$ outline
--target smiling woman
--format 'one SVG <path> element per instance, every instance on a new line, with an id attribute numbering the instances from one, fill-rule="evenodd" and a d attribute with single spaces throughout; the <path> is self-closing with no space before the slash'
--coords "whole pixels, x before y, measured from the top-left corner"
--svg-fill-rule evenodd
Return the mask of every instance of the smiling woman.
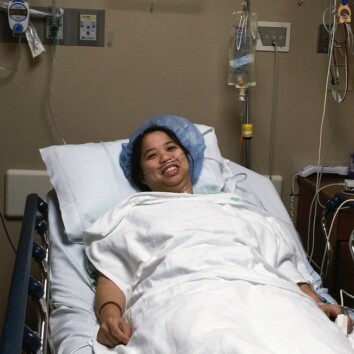
<path id="1" fill-rule="evenodd" d="M 168 115 L 151 118 L 134 132 L 120 154 L 120 164 L 129 181 L 146 193 L 137 193 L 105 214 L 85 231 L 86 255 L 98 272 L 95 300 L 96 313 L 100 323 L 93 347 L 95 353 L 112 353 L 108 348 L 115 347 L 115 353 L 134 353 L 138 352 L 163 353 L 174 351 L 179 353 L 214 352 L 266 352 L 279 353 L 289 352 L 353 353 L 343 332 L 327 318 L 334 319 L 342 313 L 339 305 L 325 303 L 313 289 L 304 263 L 300 260 L 294 247 L 287 239 L 287 233 L 280 223 L 261 208 L 231 193 L 223 192 L 200 194 L 194 186 L 200 174 L 205 148 L 204 138 L 191 122 L 183 118 Z M 353 321 L 348 317 L 347 332 L 352 331 Z"/>
<path id="2" fill-rule="evenodd" d="M 187 157 L 189 164 L 189 170 L 192 184 L 196 183 L 200 175 L 204 158 L 204 151 L 206 147 L 203 135 L 199 131 L 196 126 L 186 119 L 175 115 L 160 115 L 162 116 L 153 117 L 144 122 L 131 136 L 128 143 L 122 145 L 122 152 L 120 155 L 120 165 L 127 179 L 136 187 L 142 191 L 149 191 L 152 189 L 142 182 L 144 173 L 141 166 L 141 158 L 142 140 L 146 134 L 156 131 L 164 132 L 169 138 L 169 139 L 179 147 L 179 152 L 183 154 Z M 178 155 L 172 155 L 175 157 Z"/>
<path id="3" fill-rule="evenodd" d="M 139 163 L 133 165 L 137 167 L 137 171 L 132 172 L 132 177 L 136 185 L 141 184 L 145 186 L 144 190 L 148 190 L 166 192 L 183 192 L 192 193 L 192 185 L 188 157 L 187 159 L 188 152 L 174 135 L 173 133 L 164 128 L 155 127 L 148 130 L 141 136 L 140 143 L 135 142 L 133 150 L 132 159 Z"/>

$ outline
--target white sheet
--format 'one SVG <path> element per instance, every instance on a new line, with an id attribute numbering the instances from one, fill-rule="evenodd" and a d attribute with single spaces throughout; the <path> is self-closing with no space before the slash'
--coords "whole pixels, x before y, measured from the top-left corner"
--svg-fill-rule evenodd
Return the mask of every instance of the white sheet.
<path id="1" fill-rule="evenodd" d="M 311 278 L 291 235 L 272 217 L 262 210 L 230 194 L 204 196 L 160 193 L 140 193 L 108 212 L 93 225 L 86 234 L 87 254 L 97 269 L 117 283 L 126 295 L 127 301 L 126 317 L 133 327 L 133 335 L 127 347 L 119 346 L 110 350 L 94 342 L 95 353 L 142 353 L 216 353 L 354 353 L 348 341 L 339 328 L 327 318 L 312 300 L 301 292 L 295 283 Z"/>
<path id="2" fill-rule="evenodd" d="M 84 254 L 84 244 L 70 243 L 65 235 L 63 223 L 60 214 L 59 205 L 54 191 L 51 191 L 48 196 L 48 213 L 51 250 L 50 268 L 51 302 L 52 311 L 50 315 L 50 331 L 51 338 L 56 354 L 92 354 L 92 340 L 95 335 L 95 329 L 97 325 L 96 315 L 93 308 L 95 293 L 91 287 L 87 273 L 85 269 Z"/>

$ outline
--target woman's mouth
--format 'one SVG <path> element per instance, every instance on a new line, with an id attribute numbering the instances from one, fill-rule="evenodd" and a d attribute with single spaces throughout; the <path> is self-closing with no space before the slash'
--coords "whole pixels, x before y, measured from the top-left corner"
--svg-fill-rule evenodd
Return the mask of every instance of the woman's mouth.
<path id="1" fill-rule="evenodd" d="M 170 174 L 177 170 L 177 166 L 175 165 L 171 165 L 173 166 L 168 166 L 168 167 L 163 169 L 162 171 L 162 175 L 166 174 Z"/>

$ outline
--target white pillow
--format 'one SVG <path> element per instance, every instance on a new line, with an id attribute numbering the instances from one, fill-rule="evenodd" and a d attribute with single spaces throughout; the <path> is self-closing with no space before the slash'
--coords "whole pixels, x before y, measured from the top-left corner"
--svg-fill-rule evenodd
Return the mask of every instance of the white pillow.
<path id="1" fill-rule="evenodd" d="M 136 191 L 126 179 L 119 164 L 119 159 L 122 143 L 127 142 L 127 139 L 108 142 L 69 145 L 51 146 L 39 150 L 46 166 L 52 184 L 57 194 L 64 224 L 68 239 L 73 242 L 81 242 L 83 232 L 104 213 L 116 204 Z M 195 125 L 204 136 L 206 145 L 205 156 L 200 177 L 193 187 L 195 193 L 212 193 L 221 191 L 225 184 L 222 172 L 223 160 L 218 145 L 217 139 L 213 128 L 202 125 Z"/>

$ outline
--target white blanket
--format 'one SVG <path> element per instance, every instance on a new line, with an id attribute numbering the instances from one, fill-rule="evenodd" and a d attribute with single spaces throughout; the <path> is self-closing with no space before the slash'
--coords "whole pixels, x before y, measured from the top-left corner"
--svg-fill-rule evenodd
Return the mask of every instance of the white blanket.
<path id="1" fill-rule="evenodd" d="M 85 237 L 87 245 L 87 255 L 96 268 L 116 283 L 124 291 L 127 301 L 126 319 L 132 326 L 133 334 L 127 346 L 118 346 L 113 349 L 106 348 L 96 342 L 94 348 L 96 353 L 224 353 L 354 353 L 346 337 L 338 327 L 326 317 L 313 301 L 301 292 L 296 284 L 311 279 L 294 245 L 294 241 L 276 221 L 265 212 L 231 194 L 222 194 L 205 196 L 161 193 L 141 193 L 132 197 L 103 216 L 89 229 Z"/>

